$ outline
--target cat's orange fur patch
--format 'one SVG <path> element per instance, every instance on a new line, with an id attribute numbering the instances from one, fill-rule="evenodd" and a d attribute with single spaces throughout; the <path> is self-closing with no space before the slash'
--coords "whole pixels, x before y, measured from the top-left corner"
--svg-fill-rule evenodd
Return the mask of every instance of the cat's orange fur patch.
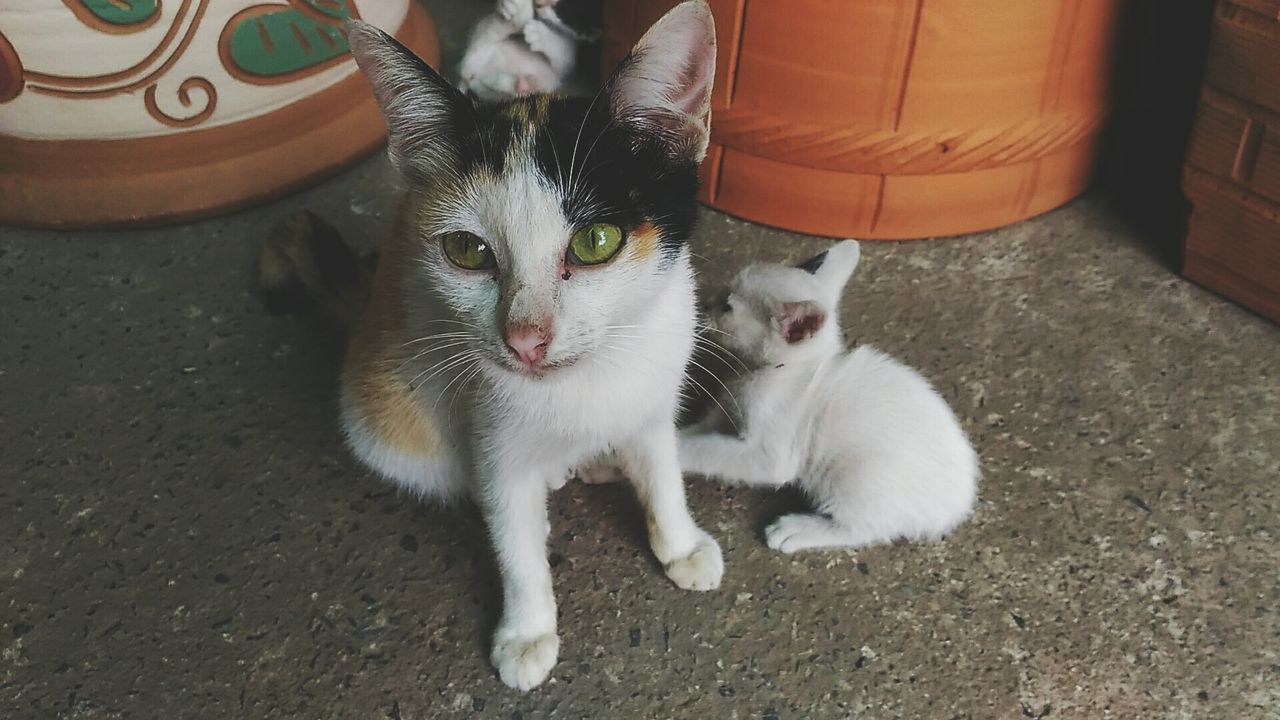
<path id="1" fill-rule="evenodd" d="M 388 446 L 400 452 L 430 457 L 442 448 L 441 436 L 430 416 L 422 411 L 400 371 L 406 358 L 405 313 L 402 297 L 405 266 L 403 249 L 399 244 L 401 220 L 397 220 L 389 241 L 384 243 L 370 302 L 350 339 L 344 376 L 350 400 L 368 427 Z"/>
<path id="2" fill-rule="evenodd" d="M 646 222 L 633 229 L 628 236 L 628 243 L 631 247 L 634 257 L 639 260 L 648 259 L 658 248 L 660 237 L 660 233 L 654 225 Z"/>

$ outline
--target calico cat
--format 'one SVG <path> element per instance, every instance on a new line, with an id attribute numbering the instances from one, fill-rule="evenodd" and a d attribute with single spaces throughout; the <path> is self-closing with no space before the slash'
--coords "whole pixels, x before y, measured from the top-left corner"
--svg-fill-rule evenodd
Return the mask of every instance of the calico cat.
<path id="1" fill-rule="evenodd" d="M 498 0 L 495 10 L 478 22 L 469 39 L 467 48 L 459 68 L 459 88 L 481 99 L 490 101 L 557 91 L 574 68 L 579 43 L 593 41 L 598 34 L 600 0 Z"/>
<path id="2" fill-rule="evenodd" d="M 680 462 L 685 471 L 743 484 L 777 487 L 794 482 L 813 502 L 819 512 L 783 515 L 768 526 L 765 535 L 770 548 L 786 553 L 807 549 L 866 546 L 902 538 L 936 538 L 951 531 L 970 514 L 976 498 L 978 459 L 950 408 L 921 375 L 868 345 L 847 351 L 837 322 L 840 293 L 859 261 L 859 244 L 846 240 L 798 267 L 756 264 L 740 272 L 726 301 L 714 313 L 714 324 L 724 335 L 723 341 L 751 370 L 730 386 L 742 413 L 735 421 L 739 437 L 707 432 L 728 420 L 721 412 L 681 435 Z"/>
<path id="3" fill-rule="evenodd" d="M 390 159 L 409 185 L 390 235 L 383 243 L 368 304 L 352 328 L 341 388 L 342 423 L 354 454 L 379 473 L 424 499 L 447 500 L 468 495 L 478 503 L 491 534 L 502 579 L 503 607 L 490 654 L 503 682 L 525 691 L 545 680 L 558 655 L 555 600 L 545 546 L 549 528 L 545 498 L 577 466 L 602 453 L 614 453 L 626 467 L 646 516 L 652 550 L 672 581 L 681 588 L 706 591 L 717 587 L 724 572 L 720 547 L 695 522 L 687 507 L 677 455 L 675 417 L 695 332 L 695 289 L 688 244 L 695 220 L 697 169 L 708 146 L 710 94 L 715 54 L 712 19 L 705 1 L 677 5 L 645 35 L 594 100 L 536 96 L 494 105 L 475 103 L 390 37 L 369 25 L 352 23 L 348 33 L 352 51 L 387 119 Z M 277 286 L 362 287 L 332 276 L 344 253 L 328 251 L 319 259 L 293 262 L 294 276 L 277 271 L 267 278 Z"/>

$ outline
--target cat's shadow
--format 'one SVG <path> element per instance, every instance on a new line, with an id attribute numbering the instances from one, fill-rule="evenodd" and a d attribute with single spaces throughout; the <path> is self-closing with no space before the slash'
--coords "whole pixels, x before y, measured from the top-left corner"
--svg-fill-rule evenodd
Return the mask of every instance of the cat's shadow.
<path id="1" fill-rule="evenodd" d="M 775 490 L 761 489 L 749 489 L 750 497 L 748 502 L 752 507 L 752 530 L 754 538 L 763 543 L 765 539 L 765 529 L 782 515 L 794 513 L 811 513 L 815 510 L 804 494 L 791 484 Z"/>

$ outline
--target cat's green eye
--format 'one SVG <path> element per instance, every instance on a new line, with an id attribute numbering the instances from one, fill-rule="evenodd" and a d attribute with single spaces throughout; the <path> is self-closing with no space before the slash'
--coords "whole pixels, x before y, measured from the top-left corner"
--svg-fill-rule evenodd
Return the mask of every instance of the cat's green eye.
<path id="1" fill-rule="evenodd" d="M 492 268 L 496 265 L 496 260 L 492 250 L 486 242 L 474 234 L 462 231 L 448 233 L 442 237 L 442 247 L 445 254 L 452 263 L 461 268 L 469 270 L 484 270 Z"/>
<path id="2" fill-rule="evenodd" d="M 622 247 L 624 236 L 622 229 L 617 225 L 606 223 L 594 223 L 577 231 L 572 235 L 567 259 L 573 264 L 582 265 L 594 265 L 608 262 Z"/>

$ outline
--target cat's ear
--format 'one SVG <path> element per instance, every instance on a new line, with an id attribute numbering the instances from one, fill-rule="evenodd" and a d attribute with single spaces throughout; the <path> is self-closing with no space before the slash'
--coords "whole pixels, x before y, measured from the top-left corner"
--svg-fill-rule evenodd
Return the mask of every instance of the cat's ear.
<path id="1" fill-rule="evenodd" d="M 854 240 L 845 240 L 814 257 L 797 265 L 801 269 L 816 277 L 824 288 L 828 301 L 834 304 L 860 261 L 860 244 Z"/>
<path id="2" fill-rule="evenodd" d="M 715 68 L 716 46 L 713 18 L 705 0 L 692 0 L 676 6 L 651 27 L 616 70 L 607 85 L 613 116 L 619 122 L 662 135 L 676 157 L 701 162 L 707 151 L 710 129 L 710 100 Z"/>
<path id="3" fill-rule="evenodd" d="M 782 338 L 789 344 L 795 344 L 811 337 L 819 331 L 826 322 L 826 313 L 818 303 L 811 301 L 801 301 L 799 302 L 783 302 L 775 314 L 774 320 Z"/>
<path id="4" fill-rule="evenodd" d="M 394 167 L 410 178 L 426 178 L 453 159 L 454 149 L 455 118 L 469 100 L 427 64 L 393 38 L 370 24 L 358 21 L 348 21 L 347 36 L 353 57 L 372 87 L 374 95 L 385 117 L 389 133 L 388 153 Z"/>

